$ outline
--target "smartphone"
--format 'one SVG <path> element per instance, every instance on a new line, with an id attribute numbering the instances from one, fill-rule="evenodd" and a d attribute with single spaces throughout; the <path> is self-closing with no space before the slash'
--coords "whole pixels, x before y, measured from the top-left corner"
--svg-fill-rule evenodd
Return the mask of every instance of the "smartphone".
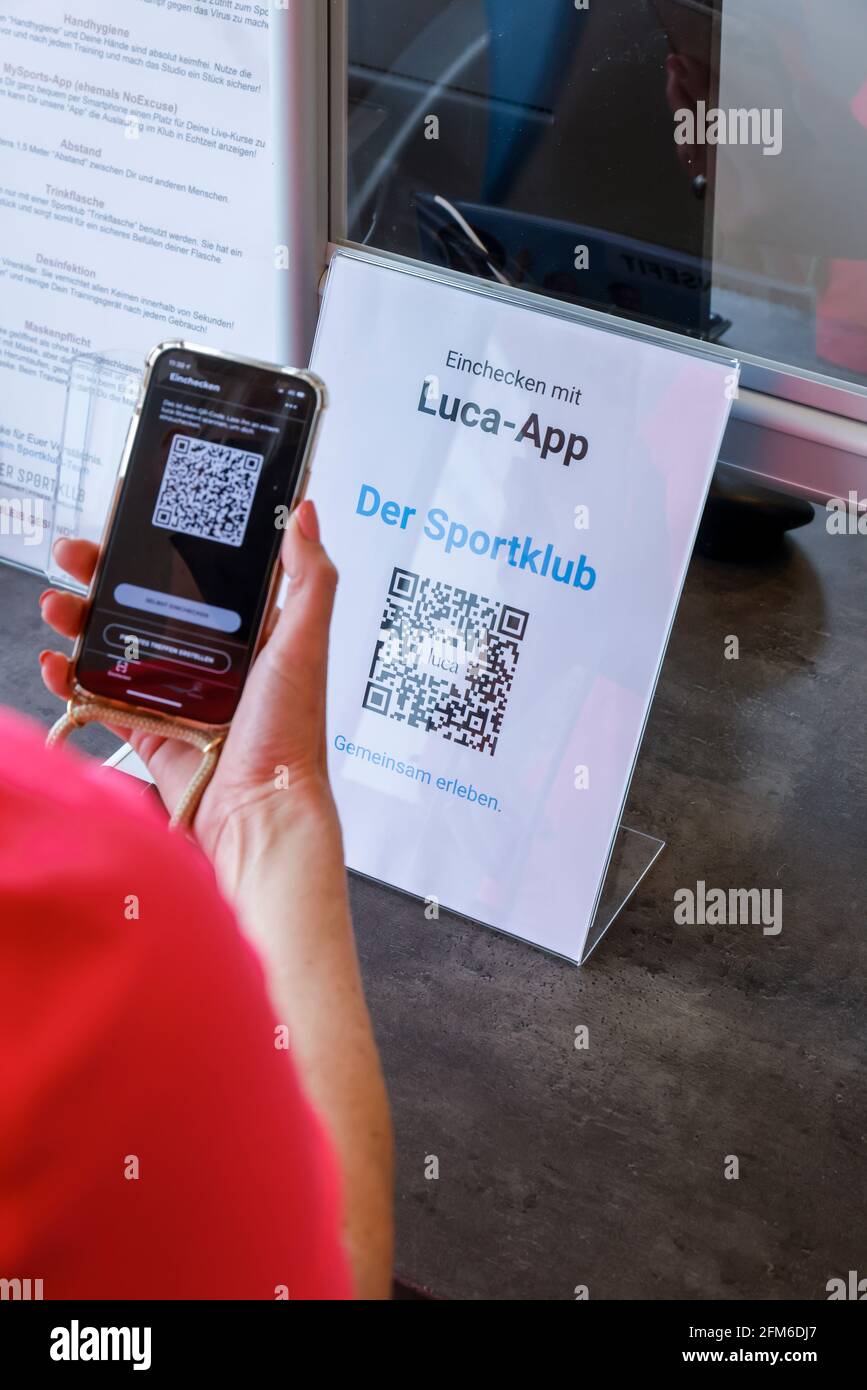
<path id="1" fill-rule="evenodd" d="M 228 355 L 182 342 L 167 342 L 152 350 L 123 454 L 118 484 L 88 598 L 87 616 L 72 657 L 76 689 L 119 706 L 118 723 L 124 709 L 159 714 L 196 726 L 224 729 L 234 716 L 249 669 L 259 648 L 277 592 L 279 551 L 287 519 L 304 492 L 318 424 L 325 405 L 325 387 L 313 374 Z"/>

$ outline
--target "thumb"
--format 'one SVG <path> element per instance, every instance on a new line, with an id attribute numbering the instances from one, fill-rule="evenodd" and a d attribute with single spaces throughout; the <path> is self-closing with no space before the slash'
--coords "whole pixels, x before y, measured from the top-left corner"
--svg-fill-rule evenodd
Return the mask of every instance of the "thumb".
<path id="1" fill-rule="evenodd" d="M 327 659 L 329 629 L 337 581 L 337 571 L 321 543 L 318 517 L 312 500 L 304 500 L 292 514 L 286 530 L 281 551 L 281 563 L 288 582 L 282 608 L 268 643 L 272 656 L 281 662 L 291 660 L 293 664 L 302 664 L 307 673 L 324 671 Z"/>

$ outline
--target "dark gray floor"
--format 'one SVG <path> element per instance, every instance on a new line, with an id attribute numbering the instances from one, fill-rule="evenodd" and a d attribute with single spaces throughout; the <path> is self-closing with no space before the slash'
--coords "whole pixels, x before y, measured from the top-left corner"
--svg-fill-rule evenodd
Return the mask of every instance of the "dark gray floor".
<path id="1" fill-rule="evenodd" d="M 826 1280 L 854 1268 L 867 1275 L 865 1037 L 867 757 L 864 710 L 867 693 L 867 540 L 826 535 L 820 520 L 794 540 L 784 561 L 765 567 L 730 567 L 697 559 L 693 563 L 630 797 L 626 822 L 667 839 L 665 853 L 583 971 L 448 915 L 426 922 L 421 905 L 378 885 L 355 880 L 352 897 L 366 980 L 393 1100 L 398 1140 L 398 1273 L 446 1298 L 573 1298 L 576 1284 L 588 1285 L 591 1298 L 824 1298 Z M 0 566 L 0 700 L 49 719 L 55 710 L 36 682 L 36 652 L 43 643 L 32 615 L 39 582 Z M 758 928 L 674 926 L 672 893 L 700 879 L 710 886 L 782 888 L 784 929 L 776 938 Z M 740 660 L 724 660 L 724 638 L 739 636 Z M 574 1050 L 574 1029 L 589 1026 L 590 1050 Z M 724 1179 L 726 1155 L 739 1158 L 740 1178 Z M 426 1157 L 439 1158 L 439 1180 L 425 1180 Z"/>

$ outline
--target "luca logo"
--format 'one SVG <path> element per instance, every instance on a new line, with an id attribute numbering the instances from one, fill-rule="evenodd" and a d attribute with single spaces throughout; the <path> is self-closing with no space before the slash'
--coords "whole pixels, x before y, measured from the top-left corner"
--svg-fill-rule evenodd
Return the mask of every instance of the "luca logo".
<path id="1" fill-rule="evenodd" d="M 847 1281 L 840 1277 L 831 1278 L 826 1285 L 826 1290 L 828 1294 L 828 1301 L 842 1300 L 859 1301 L 867 1301 L 867 1278 L 859 1279 L 857 1271 L 849 1270 Z"/>
<path id="2" fill-rule="evenodd" d="M 73 1319 L 68 1327 L 59 1326 L 52 1329 L 51 1336 L 50 1357 L 56 1361 L 124 1361 L 133 1363 L 133 1370 L 148 1370 L 151 1366 L 151 1328 L 108 1327 L 80 1326 L 78 1319 Z"/>

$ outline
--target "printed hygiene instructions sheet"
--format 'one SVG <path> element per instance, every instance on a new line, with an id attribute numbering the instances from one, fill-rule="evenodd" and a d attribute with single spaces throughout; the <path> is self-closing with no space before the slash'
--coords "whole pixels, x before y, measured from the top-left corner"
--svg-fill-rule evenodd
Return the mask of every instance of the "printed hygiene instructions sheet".
<path id="1" fill-rule="evenodd" d="M 649 343 L 359 256 L 340 252 L 332 262 L 313 360 L 330 393 L 310 488 L 320 510 L 324 540 L 341 573 L 331 640 L 328 722 L 329 757 L 351 868 L 578 961 L 590 927 L 737 381 L 737 365 Z"/>
<path id="2" fill-rule="evenodd" d="M 276 334 L 274 173 L 270 151 L 269 23 L 267 6 L 231 0 L 127 0 L 120 6 L 112 0 L 0 0 L 0 498 L 4 502 L 0 557 L 44 569 L 57 479 L 57 455 L 71 361 L 82 354 L 114 353 L 140 363 L 160 340 L 186 338 L 269 360 L 275 356 Z M 84 459 L 77 496 L 58 499 L 67 506 L 85 505 L 89 469 L 116 466 L 117 460 Z"/>

